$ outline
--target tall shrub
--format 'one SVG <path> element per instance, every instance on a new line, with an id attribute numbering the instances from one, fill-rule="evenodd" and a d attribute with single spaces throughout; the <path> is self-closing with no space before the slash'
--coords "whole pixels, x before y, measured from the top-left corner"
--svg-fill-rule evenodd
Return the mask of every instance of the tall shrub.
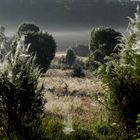
<path id="1" fill-rule="evenodd" d="M 29 139 L 31 131 L 32 130 L 39 127 L 41 123 L 41 118 L 43 114 L 43 109 L 45 101 L 41 92 L 43 88 L 39 88 L 38 85 L 40 74 L 40 72 L 38 68 L 35 63 L 35 58 L 28 54 L 29 44 L 26 48 L 22 41 L 19 41 L 17 46 L 15 46 L 16 50 L 17 51 L 12 51 L 8 52 L 6 56 L 1 59 L 0 68 L 0 130 L 4 130 L 8 138 L 11 139 L 11 134 L 14 133 L 18 136 L 23 140 L 25 139 Z"/>
<path id="2" fill-rule="evenodd" d="M 89 58 L 87 63 L 91 69 L 92 68 L 94 70 L 98 68 L 101 65 L 99 64 L 104 64 L 106 61 L 105 57 L 108 56 L 113 53 L 118 53 L 119 49 L 115 47 L 119 43 L 119 39 L 121 35 L 122 34 L 118 32 L 111 28 L 101 27 L 99 28 L 94 28 L 91 32 L 89 45 L 90 53 Z"/>
<path id="3" fill-rule="evenodd" d="M 123 37 L 122 37 L 120 45 L 121 49 L 122 48 L 119 55 L 120 59 L 119 61 L 114 59 L 109 58 L 110 60 L 109 62 L 105 64 L 100 67 L 100 73 L 105 83 L 106 83 L 110 90 L 110 92 L 108 96 L 108 104 L 111 110 L 111 117 L 113 117 L 115 122 L 116 121 L 127 128 L 127 130 L 131 130 L 135 128 L 137 116 L 140 112 L 140 107 L 139 109 L 140 101 L 140 40 L 140 22 L 139 11 L 137 11 L 137 12 L 134 19 L 130 18 L 130 21 L 128 31 L 128 35 Z"/>
<path id="4" fill-rule="evenodd" d="M 56 49 L 56 44 L 54 38 L 46 32 L 40 31 L 39 27 L 32 23 L 24 23 L 19 26 L 19 27 L 13 44 L 17 44 L 18 40 L 20 40 L 23 35 L 24 35 L 26 45 L 30 44 L 30 46 L 29 50 L 30 54 L 36 55 L 36 59 L 35 61 L 39 66 L 42 70 L 42 72 L 46 72 L 48 69 L 53 58 L 54 58 Z"/>
<path id="5" fill-rule="evenodd" d="M 69 64 L 67 65 L 72 66 L 74 63 L 76 59 L 76 55 L 73 49 L 71 48 L 69 48 L 66 53 L 66 64 Z"/>

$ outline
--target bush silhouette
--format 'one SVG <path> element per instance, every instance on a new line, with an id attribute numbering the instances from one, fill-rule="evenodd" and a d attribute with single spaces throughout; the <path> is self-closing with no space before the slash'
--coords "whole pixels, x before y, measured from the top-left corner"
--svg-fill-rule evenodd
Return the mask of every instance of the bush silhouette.
<path id="1" fill-rule="evenodd" d="M 118 53 L 119 49 L 115 47 L 117 46 L 116 45 L 120 42 L 120 38 L 121 34 L 120 33 L 115 31 L 116 30 L 109 28 L 102 27 L 98 28 L 94 28 L 91 33 L 89 46 L 90 52 L 89 60 L 88 61 L 88 65 L 94 69 L 98 68 L 97 62 L 102 64 L 106 62 L 105 57 L 108 56 L 113 53 Z"/>
<path id="2" fill-rule="evenodd" d="M 78 78 L 83 77 L 85 76 L 85 75 L 83 71 L 83 69 L 81 65 L 79 64 L 77 63 L 79 62 L 75 62 L 72 67 L 73 72 L 72 70 L 72 76 L 75 77 L 80 77 Z"/>
<path id="3" fill-rule="evenodd" d="M 76 58 L 76 55 L 73 49 L 71 48 L 69 48 L 66 53 L 66 64 L 70 66 L 73 66 L 71 65 L 75 62 Z"/>
<path id="4" fill-rule="evenodd" d="M 52 36 L 45 32 L 40 31 L 39 27 L 34 24 L 30 23 L 24 23 L 20 25 L 18 29 L 17 34 L 16 36 L 13 45 L 17 44 L 16 42 L 22 38 L 24 36 L 26 45 L 30 44 L 30 46 L 29 50 L 30 54 L 35 55 L 36 55 L 36 59 L 35 61 L 39 66 L 42 70 L 42 72 L 46 72 L 48 69 L 52 60 L 54 57 L 55 56 L 56 44 Z"/>

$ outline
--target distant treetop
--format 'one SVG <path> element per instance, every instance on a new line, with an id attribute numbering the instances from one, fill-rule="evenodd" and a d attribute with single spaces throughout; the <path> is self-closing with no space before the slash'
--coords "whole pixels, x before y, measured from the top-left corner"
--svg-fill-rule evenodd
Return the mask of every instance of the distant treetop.
<path id="1" fill-rule="evenodd" d="M 23 23 L 19 25 L 18 30 L 18 34 L 22 34 L 28 32 L 28 33 L 31 32 L 39 32 L 40 31 L 39 27 L 32 23 Z"/>

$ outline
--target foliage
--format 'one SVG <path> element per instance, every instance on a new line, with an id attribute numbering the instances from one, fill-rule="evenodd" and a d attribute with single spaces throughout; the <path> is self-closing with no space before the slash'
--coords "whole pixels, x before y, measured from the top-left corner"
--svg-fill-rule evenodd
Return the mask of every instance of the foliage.
<path id="1" fill-rule="evenodd" d="M 120 33 L 110 28 L 101 27 L 99 28 L 94 28 L 91 33 L 91 35 L 89 47 L 90 51 L 94 52 L 96 49 L 100 49 L 102 51 L 107 55 L 108 55 L 113 52 L 116 51 L 114 47 L 115 47 L 118 42 L 118 38 L 120 35 Z"/>
<path id="2" fill-rule="evenodd" d="M 10 139 L 14 139 L 11 137 L 15 136 L 23 139 L 29 139 L 29 137 L 32 133 L 31 134 L 32 130 L 34 135 L 38 135 L 34 129 L 40 127 L 42 115 L 44 114 L 43 111 L 45 101 L 43 98 L 43 94 L 41 93 L 43 88 L 43 85 L 40 89 L 38 86 L 38 81 L 40 76 L 40 72 L 34 61 L 36 59 L 34 58 L 28 54 L 28 52 L 29 44 L 27 48 L 23 45 L 22 41 L 19 41 L 17 46 L 15 46 L 16 51 L 12 51 L 8 52 L 6 56 L 1 59 L 0 68 L 0 122 L 0 134 L 2 129 L 9 140 Z"/>
<path id="3" fill-rule="evenodd" d="M 72 76 L 75 77 L 80 77 L 78 78 L 83 77 L 85 76 L 85 75 L 83 71 L 83 69 L 81 65 L 76 61 L 73 65 L 72 68 L 73 72 L 72 70 Z"/>
<path id="4" fill-rule="evenodd" d="M 70 67 L 67 63 L 66 65 L 65 57 L 63 55 L 62 57 L 53 59 L 50 66 L 51 69 L 70 69 Z"/>
<path id="5" fill-rule="evenodd" d="M 22 34 L 26 33 L 25 34 L 28 32 L 36 32 L 36 33 L 40 31 L 39 27 L 32 23 L 23 23 L 19 25 L 18 30 L 18 34 L 22 35 Z"/>
<path id="6" fill-rule="evenodd" d="M 135 137 L 138 139 L 136 140 L 140 140 L 140 114 L 138 114 L 138 118 L 136 122 L 137 124 L 137 133 Z"/>
<path id="7" fill-rule="evenodd" d="M 92 131 L 80 128 L 78 126 L 74 126 L 74 131 L 68 134 L 67 135 L 64 131 L 64 128 L 63 119 L 61 119 L 57 117 L 57 118 L 53 116 L 53 117 L 51 116 L 50 118 L 49 116 L 46 122 L 47 122 L 46 124 L 47 140 L 91 140 L 89 139 L 93 140 L 91 139 L 96 140 L 98 140 Z"/>
<path id="8" fill-rule="evenodd" d="M 73 49 L 71 48 L 69 48 L 66 53 L 66 64 L 70 65 L 68 66 L 73 66 L 71 65 L 75 62 L 76 58 L 76 55 Z"/>
<path id="9" fill-rule="evenodd" d="M 3 57 L 4 53 L 5 55 L 6 53 L 10 48 L 10 45 L 11 41 L 7 36 L 6 38 L 5 31 L 5 27 L 4 26 L 0 26 L 0 57 Z"/>
<path id="10" fill-rule="evenodd" d="M 29 50 L 30 54 L 36 55 L 36 59 L 35 61 L 39 66 L 42 70 L 42 72 L 46 72 L 48 69 L 52 60 L 54 57 L 55 56 L 56 44 L 52 36 L 50 35 L 46 32 L 41 32 L 38 26 L 35 25 L 30 23 L 24 23 L 23 25 L 22 23 L 18 29 L 17 35 L 16 35 L 14 43 L 13 43 L 14 45 L 18 43 L 16 42 L 24 36 L 25 44 L 30 44 L 30 46 Z"/>
<path id="11" fill-rule="evenodd" d="M 137 116 L 140 112 L 139 104 L 140 100 L 140 76 L 139 78 L 140 70 L 140 46 L 139 42 L 140 34 L 140 20 L 138 11 L 135 15 L 135 19 L 130 19 L 128 36 L 124 36 L 121 40 L 120 47 L 122 47 L 121 51 L 119 55 L 120 59 L 119 61 L 113 57 L 108 59 L 110 59 L 110 61 L 109 62 L 101 66 L 99 70 L 102 77 L 104 81 L 108 86 L 110 90 L 108 94 L 108 104 L 111 111 L 111 115 L 114 120 L 121 125 L 124 125 L 128 131 L 132 130 L 132 129 L 136 128 L 136 123 Z"/>
<path id="12" fill-rule="evenodd" d="M 2 43 L 2 41 L 6 38 L 5 35 L 5 27 L 4 26 L 0 26 L 0 43 Z"/>
<path id="13" fill-rule="evenodd" d="M 91 52 L 90 56 L 88 61 L 89 65 L 95 69 L 98 68 L 99 64 L 102 63 L 102 64 L 106 62 L 105 57 L 110 55 L 112 53 L 116 53 L 118 52 L 118 48 L 116 48 L 116 46 L 119 42 L 119 37 L 122 35 L 118 32 L 117 32 L 114 30 L 110 28 L 101 27 L 99 28 L 95 28 L 92 30 L 90 39 L 89 48 Z"/>
<path id="14" fill-rule="evenodd" d="M 96 70 L 103 62 L 104 64 L 104 59 L 105 55 L 103 54 L 101 50 L 97 49 L 98 50 L 95 50 L 93 54 L 90 55 L 86 63 L 87 63 L 87 67 L 90 67 L 91 70 Z M 99 60 L 100 60 L 100 61 L 99 62 Z"/>
<path id="15" fill-rule="evenodd" d="M 100 140 L 133 140 L 131 135 L 130 137 L 129 134 L 127 134 L 125 130 L 115 123 L 110 124 L 105 122 L 104 123 L 100 123 L 96 125 L 94 129 L 94 133 L 95 133 L 97 138 Z"/>

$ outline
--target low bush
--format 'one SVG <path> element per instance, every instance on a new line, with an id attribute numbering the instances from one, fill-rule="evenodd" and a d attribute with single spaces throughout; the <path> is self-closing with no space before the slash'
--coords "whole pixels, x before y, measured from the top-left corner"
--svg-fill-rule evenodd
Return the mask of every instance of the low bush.
<path id="1" fill-rule="evenodd" d="M 70 66 L 71 67 L 74 63 L 76 59 L 76 55 L 73 49 L 71 48 L 69 48 L 66 53 L 66 57 L 65 60 L 66 64 Z"/>
<path id="2" fill-rule="evenodd" d="M 73 69 L 72 73 L 72 77 L 80 77 L 78 78 L 83 77 L 85 76 L 85 74 L 81 65 L 77 62 L 75 62 L 72 67 L 72 71 Z"/>

